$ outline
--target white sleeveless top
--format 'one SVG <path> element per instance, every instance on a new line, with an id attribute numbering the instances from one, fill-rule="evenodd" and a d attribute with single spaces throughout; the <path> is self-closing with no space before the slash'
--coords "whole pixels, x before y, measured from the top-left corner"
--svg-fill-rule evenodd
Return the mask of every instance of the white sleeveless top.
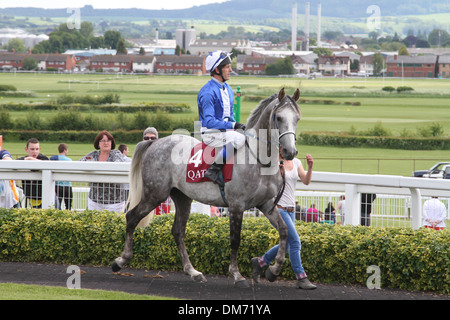
<path id="1" fill-rule="evenodd" d="M 278 205 L 285 207 L 295 207 L 295 197 L 296 183 L 299 178 L 298 175 L 298 169 L 302 164 L 298 158 L 293 158 L 293 166 L 292 170 L 287 170 L 285 167 L 285 179 L 286 183 L 284 191 L 278 203 Z"/>

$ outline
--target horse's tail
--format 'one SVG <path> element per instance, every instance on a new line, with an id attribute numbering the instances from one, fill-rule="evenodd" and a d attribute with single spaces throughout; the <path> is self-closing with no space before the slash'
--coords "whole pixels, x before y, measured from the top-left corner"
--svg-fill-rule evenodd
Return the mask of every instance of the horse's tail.
<path id="1" fill-rule="evenodd" d="M 135 208 L 141 202 L 143 190 L 142 167 L 142 159 L 145 152 L 152 144 L 153 140 L 148 140 L 150 141 L 141 142 L 137 145 L 135 150 L 133 154 L 130 171 L 129 177 L 130 183 L 129 191 L 129 195 L 126 206 L 128 212 Z"/>

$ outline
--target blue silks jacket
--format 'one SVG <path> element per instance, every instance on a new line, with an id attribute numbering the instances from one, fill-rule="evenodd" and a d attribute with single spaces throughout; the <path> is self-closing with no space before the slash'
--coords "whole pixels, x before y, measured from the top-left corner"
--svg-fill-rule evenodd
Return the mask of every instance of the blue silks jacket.
<path id="1" fill-rule="evenodd" d="M 235 120 L 234 118 L 233 111 L 234 93 L 230 86 L 226 82 L 224 86 L 212 79 L 203 86 L 198 95 L 197 100 L 198 105 L 199 119 L 203 127 L 210 129 L 218 129 L 220 130 L 233 129 Z M 230 104 L 230 116 L 228 121 L 224 121 L 224 104 L 222 100 L 221 90 L 224 88 L 228 93 Z"/>

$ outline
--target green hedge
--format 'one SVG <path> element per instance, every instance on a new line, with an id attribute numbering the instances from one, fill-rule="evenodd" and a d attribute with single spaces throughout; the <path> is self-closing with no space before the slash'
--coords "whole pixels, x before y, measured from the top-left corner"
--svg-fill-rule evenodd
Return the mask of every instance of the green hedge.
<path id="1" fill-rule="evenodd" d="M 32 137 L 37 139 L 42 142 L 59 142 L 63 141 L 66 142 L 93 143 L 97 134 L 101 131 L 76 131 L 72 130 L 62 131 L 29 130 L 28 130 L 2 130 L 3 139 L 10 141 L 26 141 Z M 113 136 L 116 142 L 125 143 L 136 143 L 142 140 L 143 130 L 132 130 L 128 131 L 122 130 L 111 130 L 110 132 Z M 158 133 L 160 138 L 170 135 L 173 131 L 159 131 Z"/>
<path id="2" fill-rule="evenodd" d="M 302 261 L 308 275 L 313 281 L 365 284 L 370 274 L 365 273 L 369 265 L 379 266 L 381 271 L 381 286 L 411 290 L 428 290 L 448 294 L 450 290 L 450 254 L 449 250 L 450 232 L 425 229 L 414 231 L 409 229 L 357 227 L 298 222 L 296 226 L 302 241 Z M 0 261 L 40 262 L 74 264 L 109 265 L 122 252 L 125 235 L 125 217 L 114 213 L 93 211 L 75 212 L 55 210 L 0 209 Z M 230 252 L 229 237 L 229 220 L 225 218 L 212 218 L 198 214 L 192 214 L 187 226 L 186 245 L 194 267 L 205 274 L 228 274 Z M 134 254 L 130 266 L 139 268 L 182 271 L 181 262 L 171 232 L 174 215 L 170 214 L 156 218 L 146 229 L 137 229 L 135 233 Z M 261 255 L 278 242 L 278 233 L 265 218 L 246 218 L 243 222 L 238 260 L 241 273 L 248 278 L 251 274 L 250 258 Z M 287 258 L 282 270 L 282 278 L 295 279 Z"/>
<path id="3" fill-rule="evenodd" d="M 93 101 L 91 104 L 85 103 L 76 103 L 60 104 L 52 102 L 32 103 L 11 103 L 0 104 L 0 108 L 4 108 L 10 111 L 27 111 L 50 110 L 58 111 L 61 110 L 71 110 L 91 112 L 117 112 L 136 113 L 140 111 L 151 112 L 164 112 L 173 113 L 190 112 L 190 105 L 185 103 L 167 103 L 153 102 L 130 104 L 111 103 L 103 104 L 97 104 Z M 7 94 L 1 92 L 0 96 Z M 14 93 L 18 95 L 20 93 Z"/>
<path id="4" fill-rule="evenodd" d="M 407 150 L 450 150 L 450 138 L 410 138 L 396 137 L 374 136 L 354 136 L 343 134 L 304 133 L 301 133 L 298 137 L 298 143 L 310 145 L 321 146 L 355 147 L 398 149 Z"/>

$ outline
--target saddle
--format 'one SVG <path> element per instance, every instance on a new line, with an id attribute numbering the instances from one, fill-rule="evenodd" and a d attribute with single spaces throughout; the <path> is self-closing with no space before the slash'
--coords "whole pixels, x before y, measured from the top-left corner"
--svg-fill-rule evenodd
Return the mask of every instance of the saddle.
<path id="1" fill-rule="evenodd" d="M 208 146 L 203 142 L 196 144 L 192 149 L 189 160 L 187 164 L 186 177 L 186 182 L 191 183 L 206 182 L 211 181 L 207 178 L 203 175 L 213 162 L 214 162 L 216 150 L 214 147 Z M 223 177 L 225 183 L 231 181 L 232 177 L 233 163 L 233 157 L 231 157 L 223 167 L 222 171 Z"/>

